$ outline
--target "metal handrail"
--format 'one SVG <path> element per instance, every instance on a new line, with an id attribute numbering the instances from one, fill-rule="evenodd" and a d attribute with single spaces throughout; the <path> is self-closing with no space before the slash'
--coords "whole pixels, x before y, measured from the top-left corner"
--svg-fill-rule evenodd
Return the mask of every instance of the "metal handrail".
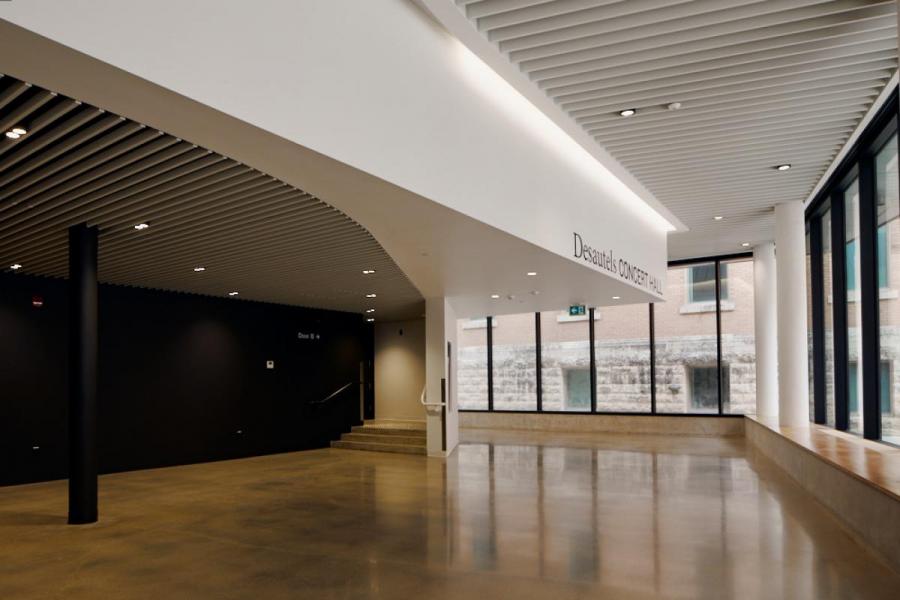
<path id="1" fill-rule="evenodd" d="M 427 384 L 423 389 L 420 399 L 421 404 L 426 407 L 441 407 L 446 406 L 446 402 L 431 402 L 433 403 L 426 402 L 426 398 Z"/>
<path id="2" fill-rule="evenodd" d="M 351 381 L 338 389 L 323 399 L 322 400 L 310 402 L 309 404 L 322 404 L 330 400 L 339 394 L 343 391 L 356 383 L 356 382 Z"/>

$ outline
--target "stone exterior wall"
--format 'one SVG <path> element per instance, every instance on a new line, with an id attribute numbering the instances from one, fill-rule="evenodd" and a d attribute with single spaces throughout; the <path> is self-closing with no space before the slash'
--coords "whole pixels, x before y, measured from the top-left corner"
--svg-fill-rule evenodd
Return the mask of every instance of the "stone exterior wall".
<path id="1" fill-rule="evenodd" d="M 635 339 L 598 342 L 595 349 L 597 366 L 597 403 L 599 412 L 650 412 L 650 376 L 648 339 Z M 657 412 L 680 413 L 691 412 L 689 374 L 690 367 L 714 365 L 716 360 L 716 336 L 685 336 L 657 341 Z M 536 410 L 536 366 L 534 346 L 494 345 L 494 407 L 499 410 Z M 545 343 L 542 349 L 542 400 L 544 410 L 555 411 L 573 410 L 567 401 L 566 371 L 574 369 L 589 370 L 589 346 L 587 342 Z M 725 408 L 726 412 L 752 414 L 755 409 L 755 350 L 752 336 L 723 335 L 723 361 L 729 373 L 729 403 Z M 458 391 L 461 407 L 465 409 L 486 409 L 487 373 L 486 349 L 483 345 L 461 348 L 459 355 Z"/>

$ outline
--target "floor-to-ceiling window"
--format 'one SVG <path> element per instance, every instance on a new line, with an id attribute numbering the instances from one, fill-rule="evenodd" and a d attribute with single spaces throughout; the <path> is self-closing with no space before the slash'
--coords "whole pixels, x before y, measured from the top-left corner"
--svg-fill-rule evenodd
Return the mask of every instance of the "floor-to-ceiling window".
<path id="1" fill-rule="evenodd" d="M 900 445 L 900 407 L 895 397 L 898 378 L 897 368 L 900 357 L 900 301 L 896 298 L 900 287 L 900 217 L 900 199 L 898 195 L 898 147 L 896 134 L 892 134 L 874 156 L 875 195 L 877 222 L 877 272 L 879 291 L 879 336 L 880 356 L 878 376 L 879 380 L 879 393 L 878 410 L 881 420 L 880 434 L 882 439 Z"/>
<path id="2" fill-rule="evenodd" d="M 831 236 L 832 226 L 831 211 L 827 210 L 822 218 L 822 270 L 823 284 L 822 301 L 824 305 L 824 335 L 825 363 L 824 367 L 825 381 L 825 399 L 827 423 L 833 427 L 835 423 L 834 378 L 834 331 L 833 294 L 831 263 L 832 250 Z"/>
<path id="3" fill-rule="evenodd" d="M 591 392 L 589 328 L 589 314 L 581 315 L 570 315 L 565 311 L 551 311 L 540 313 L 541 342 L 541 371 L 542 409 L 550 411 L 587 412 L 591 410 Z"/>
<path id="4" fill-rule="evenodd" d="M 487 330 L 489 323 L 488 318 L 458 320 L 458 332 L 457 372 L 458 384 L 457 397 L 460 408 L 464 410 L 488 410 L 488 359 Z"/>
<path id="5" fill-rule="evenodd" d="M 739 414 L 756 414 L 756 379 L 753 266 L 752 258 L 725 261 L 720 262 L 720 288 L 723 296 L 720 301 L 721 327 L 721 352 L 723 380 L 723 412 Z"/>
<path id="6" fill-rule="evenodd" d="M 537 374 L 534 313 L 497 316 L 493 318 L 492 380 L 493 388 L 493 405 L 495 410 L 517 410 L 532 411 L 537 410 Z"/>
<path id="7" fill-rule="evenodd" d="M 655 304 L 656 409 L 661 413 L 719 413 L 719 378 L 722 377 L 723 406 L 728 403 L 727 393 L 729 372 L 718 365 L 716 291 L 716 263 L 712 261 L 670 268 L 667 275 L 666 302 Z M 727 286 L 721 290 L 723 300 L 728 298 Z"/>
<path id="8" fill-rule="evenodd" d="M 897 90 L 875 115 L 809 205 L 807 215 L 811 237 L 808 260 L 814 276 L 821 269 L 821 287 L 816 287 L 816 277 L 812 277 L 809 292 L 813 345 L 811 349 L 814 402 L 813 420 L 868 438 L 900 444 L 900 415 L 895 397 L 898 386 L 897 362 L 900 357 L 900 250 L 900 201 L 898 197 Z M 816 232 L 821 234 L 821 244 L 816 244 Z"/>
<path id="9" fill-rule="evenodd" d="M 596 309 L 594 325 L 595 338 L 596 386 L 597 410 L 603 412 L 651 412 L 651 364 L 649 306 L 645 304 L 632 305 L 600 307 Z"/>

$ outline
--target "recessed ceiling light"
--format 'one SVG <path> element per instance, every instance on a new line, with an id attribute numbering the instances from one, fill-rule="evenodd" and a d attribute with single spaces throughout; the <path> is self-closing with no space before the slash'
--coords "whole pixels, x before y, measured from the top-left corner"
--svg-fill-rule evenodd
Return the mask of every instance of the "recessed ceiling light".
<path id="1" fill-rule="evenodd" d="M 197 266 L 199 267 L 194 267 L 194 272 L 202 272 L 206 270 L 206 268 L 202 266 Z"/>
<path id="2" fill-rule="evenodd" d="M 624 117 L 628 117 L 633 115 L 636 114 L 636 109 L 628 108 L 630 109 L 626 109 L 619 111 L 620 116 Z"/>
<path id="3" fill-rule="evenodd" d="M 751 245 L 750 242 L 744 242 L 740 244 L 742 245 L 740 246 L 745 247 L 749 247 Z"/>
<path id="4" fill-rule="evenodd" d="M 373 293 L 366 294 L 365 298 L 376 298 L 377 296 L 378 295 L 374 293 Z"/>
<path id="5" fill-rule="evenodd" d="M 775 166 L 776 170 L 781 171 L 786 171 L 790 169 L 791 169 L 792 165 L 790 164 L 783 164 Z"/>
<path id="6" fill-rule="evenodd" d="M 492 294 L 490 297 L 493 299 L 499 299 L 500 297 L 500 295 L 498 294 Z"/>
<path id="7" fill-rule="evenodd" d="M 5 134 L 7 138 L 13 139 L 17 139 L 21 137 L 21 134 L 18 134 L 12 131 L 7 131 Z"/>
<path id="8" fill-rule="evenodd" d="M 366 313 L 374 313 L 375 311 L 375 309 L 374 308 L 370 308 L 365 310 Z"/>
<path id="9" fill-rule="evenodd" d="M 668 110 L 677 110 L 681 108 L 683 103 L 679 102 L 672 102 L 667 105 Z"/>
<path id="10" fill-rule="evenodd" d="M 373 273 L 377 272 L 373 269 L 366 269 L 361 272 L 365 275 L 375 274 Z"/>
<path id="11" fill-rule="evenodd" d="M 232 292 L 228 292 L 228 296 L 234 297 L 239 295 L 239 292 L 237 291 L 230 291 Z"/>
<path id="12" fill-rule="evenodd" d="M 723 220 L 724 217 L 722 216 L 715 216 L 712 218 L 716 221 L 720 221 Z"/>
<path id="13" fill-rule="evenodd" d="M 21 127 L 16 127 L 11 130 L 11 132 L 20 136 L 26 135 L 27 134 L 27 130 Z"/>
<path id="14" fill-rule="evenodd" d="M 620 300 L 621 298 L 620 296 L 616 295 L 611 297 L 613 298 L 611 299 L 616 300 Z"/>
<path id="15" fill-rule="evenodd" d="M 531 293 L 533 295 L 539 295 L 540 293 L 540 291 L 538 290 L 532 290 Z"/>
<path id="16" fill-rule="evenodd" d="M 22 268 L 22 265 L 18 263 L 13 263 L 15 264 L 10 265 L 10 269 L 16 271 L 14 270 L 18 270 Z"/>
<path id="17" fill-rule="evenodd" d="M 147 223 L 139 223 L 135 225 L 132 227 L 136 230 L 140 231 L 145 230 L 149 228 L 149 224 Z"/>
<path id="18" fill-rule="evenodd" d="M 537 272 L 527 272 L 527 276 L 537 276 Z"/>
<path id="19" fill-rule="evenodd" d="M 375 320 L 374 318 L 367 318 L 366 321 L 371 323 L 372 322 L 376 321 Z"/>

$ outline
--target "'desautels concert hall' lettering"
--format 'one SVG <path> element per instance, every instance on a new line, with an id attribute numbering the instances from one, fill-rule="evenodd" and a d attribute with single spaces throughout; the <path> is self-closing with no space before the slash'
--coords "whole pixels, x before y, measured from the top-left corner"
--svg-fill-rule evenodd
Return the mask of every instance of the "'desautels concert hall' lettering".
<path id="1" fill-rule="evenodd" d="M 663 295 L 661 280 L 643 269 L 621 258 L 616 258 L 611 250 L 601 250 L 590 246 L 584 243 L 581 235 L 574 233 L 574 256 L 583 260 L 601 269 L 618 276 L 627 281 L 649 290 L 659 295 Z"/>

